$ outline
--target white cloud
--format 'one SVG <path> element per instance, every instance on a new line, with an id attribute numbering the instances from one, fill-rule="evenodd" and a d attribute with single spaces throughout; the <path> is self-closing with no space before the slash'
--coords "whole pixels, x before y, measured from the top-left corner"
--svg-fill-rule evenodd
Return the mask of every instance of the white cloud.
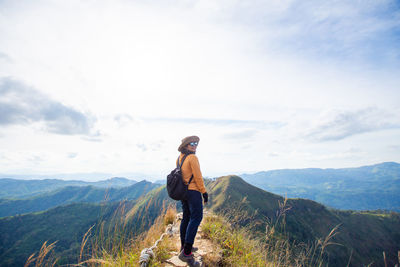
<path id="1" fill-rule="evenodd" d="M 285 123 L 278 121 L 272 121 L 250 120 L 224 119 L 212 118 L 187 118 L 183 117 L 177 118 L 165 118 L 143 118 L 146 122 L 155 123 L 173 123 L 196 124 L 207 125 L 217 127 L 235 126 L 236 127 L 250 127 L 260 129 L 275 129 L 283 127 Z"/>
<path id="2" fill-rule="evenodd" d="M 82 134 L 86 135 L 90 134 L 94 118 L 66 106 L 50 99 L 36 90 L 18 81 L 8 78 L 1 78 L 0 83 L 0 125 L 6 126 L 16 124 L 31 124 L 40 121 L 45 123 L 46 130 L 53 133 L 69 135 L 78 134 Z"/>
<path id="3" fill-rule="evenodd" d="M 346 1 L 224 1 L 179 1 L 42 1 L 1 1 L 0 8 L 5 11 L 0 17 L 0 77 L 14 77 L 14 81 L 24 81 L 24 91 L 12 89 L 17 101 L 10 102 L 10 91 L 0 101 L 7 110 L 1 113 L 0 146 L 10 159 L 0 167 L 10 172 L 23 169 L 29 172 L 82 172 L 127 173 L 134 172 L 162 174 L 169 170 L 176 157 L 178 143 L 184 136 L 196 134 L 202 137 L 198 152 L 205 174 L 248 171 L 295 167 L 341 167 L 345 165 L 369 163 L 373 160 L 400 160 L 400 153 L 386 148 L 399 146 L 396 118 L 392 114 L 399 114 L 399 52 L 396 40 L 399 27 L 399 12 L 394 1 L 387 0 L 360 4 Z M 348 147 L 365 147 L 365 153 L 346 154 Z M 35 167 L 24 154 L 46 159 Z"/>
<path id="4" fill-rule="evenodd" d="M 77 157 L 78 155 L 78 153 L 71 152 L 67 154 L 67 157 L 72 159 Z"/>
<path id="5" fill-rule="evenodd" d="M 136 146 L 144 152 L 148 150 L 147 146 L 145 144 L 141 143 L 137 144 Z"/>
<path id="6" fill-rule="evenodd" d="M 362 110 L 340 111 L 333 111 L 322 114 L 314 127 L 306 136 L 308 138 L 314 141 L 334 141 L 343 139 L 354 135 L 388 129 L 400 129 L 400 117 L 376 108 L 367 108 Z"/>
<path id="7" fill-rule="evenodd" d="M 0 61 L 2 60 L 8 63 L 11 63 L 12 61 L 12 60 L 7 54 L 0 52 Z"/>
<path id="8" fill-rule="evenodd" d="M 238 141 L 244 139 L 250 139 L 256 135 L 258 131 L 253 129 L 251 130 L 247 129 L 249 130 L 244 130 L 240 131 L 232 132 L 224 134 L 221 138 L 224 139 L 231 139 L 234 141 Z"/>

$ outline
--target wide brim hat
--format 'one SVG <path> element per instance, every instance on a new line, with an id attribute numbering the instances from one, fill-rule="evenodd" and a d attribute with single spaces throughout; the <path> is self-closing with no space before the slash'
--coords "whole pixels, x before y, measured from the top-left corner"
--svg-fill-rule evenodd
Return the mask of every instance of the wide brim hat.
<path id="1" fill-rule="evenodd" d="M 182 152 L 185 147 L 190 143 L 192 142 L 196 142 L 198 143 L 200 139 L 198 136 L 189 136 L 182 139 L 182 142 L 178 149 L 179 152 Z"/>

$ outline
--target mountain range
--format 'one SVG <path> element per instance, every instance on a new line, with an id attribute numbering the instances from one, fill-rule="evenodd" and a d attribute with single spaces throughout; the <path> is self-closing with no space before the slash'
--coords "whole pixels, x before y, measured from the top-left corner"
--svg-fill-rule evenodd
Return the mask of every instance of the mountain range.
<path id="1" fill-rule="evenodd" d="M 58 264 L 73 264 L 78 262 L 80 246 L 83 236 L 92 225 L 93 239 L 112 233 L 113 229 L 119 225 L 124 225 L 126 236 L 130 238 L 148 230 L 155 219 L 170 205 L 175 205 L 180 210 L 180 202 L 173 201 L 168 197 L 165 186 L 142 181 L 131 185 L 120 188 L 102 188 L 91 185 L 59 187 L 52 191 L 51 182 L 48 188 L 32 185 L 37 195 L 33 197 L 28 197 L 17 199 L 17 195 L 24 191 L 14 190 L 13 199 L 0 199 L 0 212 L 6 214 L 23 214 L 0 218 L 0 266 L 21 266 L 32 253 L 39 250 L 44 241 L 51 243 L 57 241 L 55 253 L 59 259 Z M 240 177 L 231 175 L 205 181 L 210 201 L 205 207 L 211 211 L 227 218 L 230 223 L 236 227 L 245 227 L 256 238 L 264 238 L 271 226 L 278 225 L 275 229 L 279 234 L 287 236 L 292 243 L 311 246 L 329 235 L 332 229 L 338 228 L 331 241 L 336 245 L 328 246 L 325 254 L 326 262 L 331 266 L 383 266 L 382 252 L 385 252 L 389 266 L 393 266 L 397 261 L 397 253 L 400 249 L 400 214 L 396 212 L 340 210 L 330 208 L 311 199 L 293 198 L 286 199 L 279 194 L 252 185 Z M 316 192 L 326 190 L 329 184 L 336 195 L 342 192 L 345 199 L 350 192 L 350 188 L 355 187 L 357 180 L 362 190 L 368 189 L 366 181 L 371 185 L 370 192 L 378 194 L 379 183 L 396 185 L 398 181 L 398 163 L 384 163 L 378 165 L 349 169 L 326 169 L 282 170 L 261 173 L 246 179 L 273 187 L 281 179 L 281 185 L 289 187 L 296 193 L 296 188 L 290 184 L 298 184 L 300 188 Z M 335 183 L 339 172 L 342 182 Z M 384 194 L 391 191 L 387 189 L 380 192 Z M 267 173 L 269 178 L 262 178 Z"/>
<path id="2" fill-rule="evenodd" d="M 67 186 L 92 186 L 105 188 L 114 187 L 124 187 L 132 185 L 136 183 L 136 181 L 120 177 L 115 177 L 110 179 L 93 182 L 88 182 L 77 180 L 44 179 L 40 180 L 35 179 L 29 180 L 24 180 L 8 178 L 0 178 L 0 198 L 22 198 L 31 197 L 45 192 L 49 192 Z"/>
<path id="3" fill-rule="evenodd" d="M 131 200 L 136 199 L 149 192 L 153 189 L 159 186 L 150 182 L 143 180 L 145 181 L 138 182 L 130 186 L 119 188 L 109 188 L 90 186 L 68 186 L 46 193 L 41 194 L 34 197 L 22 199 L 0 199 L 0 217 L 10 216 L 14 215 L 27 213 L 47 210 L 47 209 L 62 205 L 82 202 L 89 203 L 114 202 L 124 200 Z"/>
<path id="4" fill-rule="evenodd" d="M 378 209 L 400 211 L 400 164 L 393 162 L 387 162 L 379 164 L 354 168 L 330 169 L 319 169 L 315 168 L 307 169 L 288 169 L 265 171 L 252 174 L 244 174 L 240 175 L 244 180 L 251 184 L 268 191 L 291 198 L 304 198 L 314 200 L 327 206 L 338 209 L 365 210 L 374 210 Z"/>

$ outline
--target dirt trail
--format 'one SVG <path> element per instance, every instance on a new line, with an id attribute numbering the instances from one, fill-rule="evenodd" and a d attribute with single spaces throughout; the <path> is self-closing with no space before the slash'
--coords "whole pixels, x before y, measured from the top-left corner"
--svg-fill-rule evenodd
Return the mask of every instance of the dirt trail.
<path id="1" fill-rule="evenodd" d="M 196 260 L 201 263 L 201 266 L 216 266 L 210 263 L 218 261 L 218 259 L 220 256 L 219 250 L 210 240 L 203 238 L 202 225 L 201 223 L 195 239 L 194 247 L 199 249 L 193 253 Z M 187 264 L 178 258 L 180 246 L 179 227 L 180 225 L 181 215 L 178 214 L 176 222 L 174 223 L 173 230 L 174 233 L 172 239 L 175 244 L 176 242 L 176 251 L 170 252 L 174 255 L 170 259 L 166 260 L 164 266 L 173 266 L 180 267 L 187 266 Z M 204 217 L 208 216 L 212 216 L 206 210 L 204 213 Z"/>

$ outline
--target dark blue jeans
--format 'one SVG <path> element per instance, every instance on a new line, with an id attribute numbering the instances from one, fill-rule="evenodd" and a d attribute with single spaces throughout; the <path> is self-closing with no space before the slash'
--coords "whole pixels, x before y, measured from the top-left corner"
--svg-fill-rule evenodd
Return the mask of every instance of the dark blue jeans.
<path id="1" fill-rule="evenodd" d="M 182 203 L 183 217 L 180 227 L 180 232 L 181 244 L 186 243 L 193 244 L 199 226 L 202 220 L 203 216 L 203 201 L 201 193 L 198 191 L 192 190 L 188 190 L 188 199 L 180 202 Z"/>

